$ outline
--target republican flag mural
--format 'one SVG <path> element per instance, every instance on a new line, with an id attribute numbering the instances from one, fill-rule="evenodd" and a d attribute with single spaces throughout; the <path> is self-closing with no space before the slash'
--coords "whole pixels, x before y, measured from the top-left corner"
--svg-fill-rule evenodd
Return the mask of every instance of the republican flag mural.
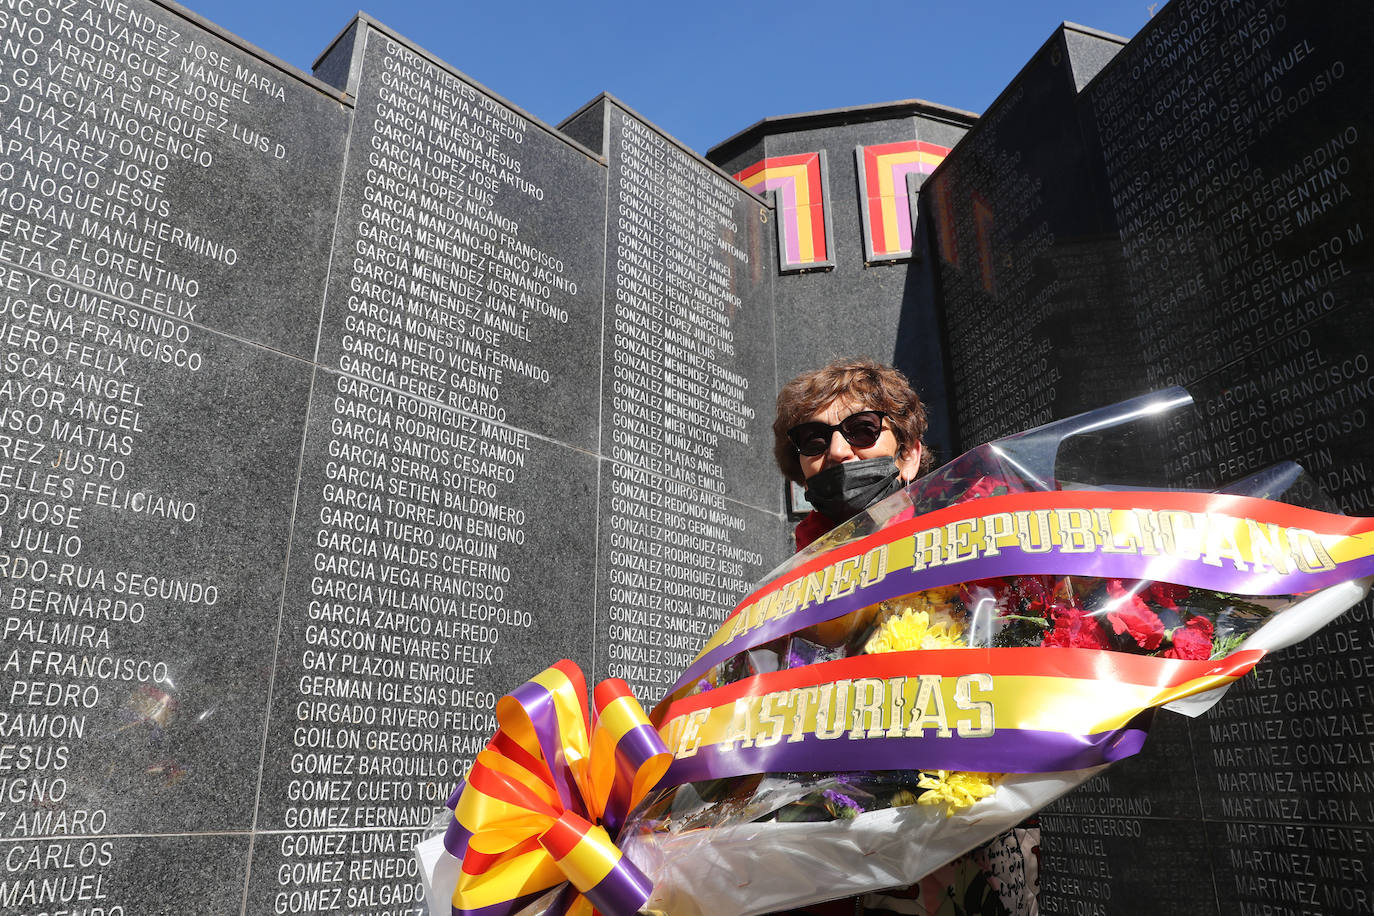
<path id="1" fill-rule="evenodd" d="M 907 176 L 912 174 L 929 175 L 949 152 L 949 148 L 926 142 L 912 140 L 893 143 L 856 147 L 856 160 L 859 176 L 866 261 L 908 258 L 912 250 L 911 209 L 907 191 Z"/>
<path id="2" fill-rule="evenodd" d="M 736 173 L 734 177 L 750 190 L 762 196 L 765 191 L 774 191 L 777 201 L 780 259 L 784 269 L 831 266 L 830 237 L 827 184 L 824 151 L 766 158 Z"/>

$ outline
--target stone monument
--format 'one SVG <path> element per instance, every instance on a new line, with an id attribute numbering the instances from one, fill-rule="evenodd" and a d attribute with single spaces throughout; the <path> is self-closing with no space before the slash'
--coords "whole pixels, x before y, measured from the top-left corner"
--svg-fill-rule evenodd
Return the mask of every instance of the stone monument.
<path id="1" fill-rule="evenodd" d="M 400 913 L 421 899 L 411 848 L 493 729 L 495 699 L 560 656 L 579 660 L 591 677 L 622 676 L 651 704 L 747 587 L 778 558 L 785 526 L 763 436 L 774 392 L 771 286 L 776 270 L 766 202 L 609 97 L 597 100 L 560 131 L 538 121 L 361 15 L 318 61 L 316 78 L 297 73 L 170 4 L 94 2 L 35 7 L 7 21 L 0 92 L 5 365 L 0 504 L 4 581 L 0 909 L 85 912 Z"/>
<path id="2" fill-rule="evenodd" d="M 1281 460 L 1298 460 L 1344 512 L 1374 513 L 1370 481 L 1374 260 L 1366 239 L 1374 177 L 1368 145 L 1374 132 L 1360 57 L 1374 30 L 1372 15 L 1327 4 L 1178 2 L 1162 9 L 1131 43 L 1067 25 L 1038 52 L 923 188 L 954 375 L 954 422 L 969 444 L 1166 385 L 1185 385 L 1197 407 L 1170 420 L 1164 452 L 1130 456 L 1142 480 L 1212 490 Z M 1200 720 L 1161 716 L 1145 749 L 1042 814 L 1042 911 L 1068 914 L 1156 912 L 1235 914 L 1371 911 L 1369 853 L 1374 841 L 1374 761 L 1370 749 L 1374 657 L 1368 602 L 1306 642 L 1268 661 Z"/>
<path id="3" fill-rule="evenodd" d="M 788 552 L 790 511 L 770 459 L 772 402 L 780 381 L 838 354 L 867 353 L 905 368 L 932 405 L 932 445 L 946 458 L 997 435 L 1172 383 L 1190 387 L 1199 409 L 1173 426 L 1166 454 L 1132 455 L 1131 473 L 1208 489 L 1277 459 L 1298 458 L 1346 511 L 1369 513 L 1370 120 L 1359 53 L 1374 33 L 1369 12 L 1267 0 L 1175 0 L 1130 43 L 1074 25 L 1057 31 L 983 118 L 920 100 L 764 119 L 700 157 L 617 99 L 599 96 L 556 127 L 542 123 L 364 14 L 348 25 L 307 76 L 165 0 L 0 3 L 0 730 L 0 912 L 100 915 L 184 912 L 413 914 L 421 898 L 412 849 L 493 727 L 496 698 L 557 658 L 572 657 L 594 678 L 621 676 L 652 705 L 746 589 Z M 1366 912 L 1371 800 L 1369 608 L 1268 665 L 1201 721 L 1162 718 L 1147 749 L 1043 814 L 1042 909 L 1050 914 Z"/>

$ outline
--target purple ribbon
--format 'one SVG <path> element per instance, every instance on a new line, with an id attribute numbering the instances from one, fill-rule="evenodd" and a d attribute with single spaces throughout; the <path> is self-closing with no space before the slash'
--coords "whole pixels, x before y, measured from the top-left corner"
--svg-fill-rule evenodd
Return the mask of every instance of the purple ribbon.
<path id="1" fill-rule="evenodd" d="M 1080 553 L 1026 553 L 1016 548 L 1003 548 L 997 555 L 920 570 L 903 570 L 890 573 L 880 581 L 839 598 L 819 602 L 803 610 L 764 622 L 760 627 L 710 651 L 692 663 L 668 692 L 669 697 L 698 679 L 709 670 L 733 656 L 818 623 L 826 622 L 881 601 L 939 587 L 992 578 L 1023 575 L 1085 576 L 1167 582 L 1238 594 L 1265 595 L 1293 594 L 1323 588 L 1369 574 L 1372 565 L 1368 560 L 1343 562 L 1334 569 L 1315 573 L 1259 574 L 1166 557 L 1142 557 L 1125 554 Z"/>

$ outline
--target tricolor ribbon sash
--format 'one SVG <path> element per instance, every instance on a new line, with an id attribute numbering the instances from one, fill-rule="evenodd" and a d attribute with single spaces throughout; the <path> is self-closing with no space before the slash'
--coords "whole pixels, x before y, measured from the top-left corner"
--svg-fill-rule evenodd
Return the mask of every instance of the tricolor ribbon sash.
<path id="1" fill-rule="evenodd" d="M 617 678 L 601 682 L 594 692 L 595 719 L 588 716 L 586 682 L 577 665 L 564 659 L 506 696 L 497 705 L 498 730 L 448 802 L 455 815 L 444 837 L 445 848 L 463 861 L 452 903 L 453 916 L 501 916 L 518 911 L 538 896 L 566 882 L 571 884 L 547 912 L 625 916 L 636 913 L 650 896 L 652 884 L 615 846 L 614 840 L 630 810 L 653 788 L 670 765 L 670 754 L 626 684 Z"/>
<path id="2" fill-rule="evenodd" d="M 1251 497 L 1169 491 L 1053 491 L 1012 494 L 973 500 L 892 524 L 870 535 L 818 555 L 770 581 L 745 598 L 680 677 L 652 717 L 661 724 L 667 704 L 683 698 L 706 672 L 729 657 L 887 599 L 963 582 L 1010 575 L 1072 575 L 1161 581 L 1244 595 L 1300 594 L 1374 574 L 1374 519 L 1329 514 Z"/>
<path id="3" fill-rule="evenodd" d="M 1231 683 L 1250 670 L 1264 653 L 1240 651 L 1221 659 L 1192 661 L 1071 648 L 1001 648 L 928 650 L 866 655 L 760 675 L 675 702 L 667 707 L 661 731 L 676 756 L 663 785 L 770 772 L 842 772 L 856 770 L 940 769 L 1006 773 L 1055 772 L 1098 766 L 1136 753 L 1143 745 L 1150 710 L 1175 700 Z"/>

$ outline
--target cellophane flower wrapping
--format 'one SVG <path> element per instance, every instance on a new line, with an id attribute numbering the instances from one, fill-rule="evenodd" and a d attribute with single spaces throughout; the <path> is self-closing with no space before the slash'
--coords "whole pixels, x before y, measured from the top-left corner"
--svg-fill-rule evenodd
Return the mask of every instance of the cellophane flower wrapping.
<path id="1" fill-rule="evenodd" d="M 646 910 L 688 916 L 764 913 L 913 882 L 1000 834 L 1138 747 L 1151 713 L 1162 704 L 1194 716 L 1212 704 L 1257 655 L 1303 639 L 1366 594 L 1365 567 L 1321 556 L 1336 535 L 1303 542 L 1291 513 L 1332 508 L 1297 465 L 1278 465 L 1213 494 L 1161 493 L 1157 485 L 1169 415 L 1190 402 L 1185 392 L 1174 388 L 986 444 L 961 456 L 842 526 L 777 568 L 726 625 L 653 714 L 678 758 L 665 787 L 647 797 L 621 834 L 620 847 L 656 884 Z M 860 586 L 882 578 L 887 596 L 853 608 Z M 766 601 L 770 583 L 813 580 Z M 988 556 L 996 535 L 1022 549 Z M 1248 518 L 1222 535 L 1221 519 Z M 852 554 L 848 568 L 830 557 Z"/>

